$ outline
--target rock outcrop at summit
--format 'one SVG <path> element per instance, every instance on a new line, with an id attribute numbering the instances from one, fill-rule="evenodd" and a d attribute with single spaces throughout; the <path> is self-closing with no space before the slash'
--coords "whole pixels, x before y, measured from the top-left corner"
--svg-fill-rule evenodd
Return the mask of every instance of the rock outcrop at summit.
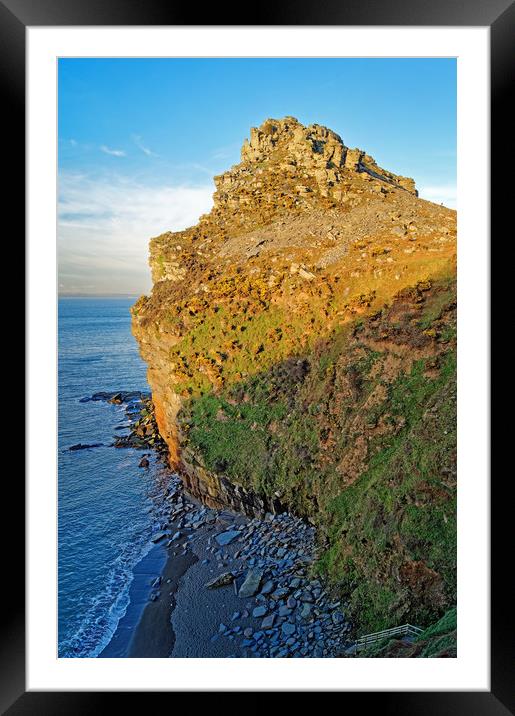
<path id="1" fill-rule="evenodd" d="M 455 594 L 453 558 L 455 481 L 455 300 L 456 212 L 418 198 L 414 181 L 381 168 L 364 150 L 349 149 L 335 132 L 316 124 L 306 127 L 292 117 L 266 120 L 243 144 L 240 163 L 215 179 L 214 206 L 193 228 L 152 238 L 149 250 L 154 289 L 133 306 L 133 331 L 146 364 L 160 433 L 169 446 L 171 464 L 181 470 L 191 492 L 212 506 L 228 505 L 251 514 L 288 508 L 317 523 L 327 543 L 320 565 L 360 611 L 362 625 L 380 629 L 402 619 L 440 616 Z"/>
<path id="2" fill-rule="evenodd" d="M 241 152 L 241 163 L 229 171 L 215 178 L 217 190 L 214 197 L 216 215 L 223 219 L 225 213 L 237 211 L 244 214 L 239 217 L 242 222 L 247 211 L 256 211 L 256 201 L 272 215 L 279 209 L 289 204 L 297 209 L 303 208 L 309 210 L 318 196 L 330 198 L 339 203 L 353 202 L 346 191 L 346 170 L 363 174 L 366 179 L 375 179 L 382 183 L 370 182 L 375 191 L 387 191 L 386 185 L 403 188 L 416 195 L 415 185 L 413 179 L 397 176 L 378 167 L 374 159 L 359 149 L 348 149 L 338 135 L 325 127 L 318 125 L 304 126 L 291 116 L 281 120 L 268 120 L 258 129 L 252 127 L 250 141 L 245 140 Z"/>

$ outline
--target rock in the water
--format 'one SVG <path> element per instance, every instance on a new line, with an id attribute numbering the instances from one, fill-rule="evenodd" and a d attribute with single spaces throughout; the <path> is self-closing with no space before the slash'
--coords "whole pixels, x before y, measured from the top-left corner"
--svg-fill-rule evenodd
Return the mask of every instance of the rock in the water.
<path id="1" fill-rule="evenodd" d="M 90 444 L 83 444 L 80 443 L 73 445 L 68 448 L 69 451 L 74 451 L 88 449 L 95 448 L 99 447 L 103 445 L 102 443 Z"/>
<path id="2" fill-rule="evenodd" d="M 139 467 L 142 468 L 148 468 L 150 464 L 148 459 L 145 457 L 143 458 L 142 458 L 139 464 Z"/>
<path id="3" fill-rule="evenodd" d="M 259 588 L 263 574 L 262 570 L 256 569 L 250 569 L 247 573 L 245 577 L 244 581 L 239 590 L 238 595 L 241 598 L 246 598 L 254 596 L 257 592 Z"/>
<path id="4" fill-rule="evenodd" d="M 154 543 L 156 543 L 160 541 L 166 537 L 170 533 L 163 531 L 155 533 L 150 540 Z"/>

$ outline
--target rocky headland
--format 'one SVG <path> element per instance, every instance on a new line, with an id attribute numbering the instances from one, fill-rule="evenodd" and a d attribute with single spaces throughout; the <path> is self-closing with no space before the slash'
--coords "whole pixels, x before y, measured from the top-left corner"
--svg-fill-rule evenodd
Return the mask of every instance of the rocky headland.
<path id="1" fill-rule="evenodd" d="M 292 117 L 264 122 L 243 144 L 240 163 L 215 179 L 214 207 L 194 228 L 153 238 L 149 247 L 153 282 L 152 295 L 141 297 L 132 309 L 133 332 L 146 362 L 157 428 L 167 447 L 171 467 L 179 472 L 189 494 L 214 518 L 228 508 L 246 517 L 233 531 L 236 545 L 207 544 L 223 557 L 211 578 L 228 580 L 222 589 L 241 589 L 254 569 L 256 599 L 230 624 L 221 625 L 218 639 L 233 637 L 258 656 L 315 655 L 311 649 L 323 631 L 324 655 L 332 655 L 346 646 L 349 619 L 362 634 L 409 622 L 425 627 L 441 618 L 456 601 L 456 212 L 419 198 L 413 180 L 382 169 L 365 151 L 347 148 L 339 136 L 321 125 L 304 126 Z M 251 620 L 257 608 L 260 627 L 240 623 L 244 611 Z M 224 553 L 232 568 L 223 576 Z M 147 427 L 142 423 L 138 437 L 144 439 Z"/>

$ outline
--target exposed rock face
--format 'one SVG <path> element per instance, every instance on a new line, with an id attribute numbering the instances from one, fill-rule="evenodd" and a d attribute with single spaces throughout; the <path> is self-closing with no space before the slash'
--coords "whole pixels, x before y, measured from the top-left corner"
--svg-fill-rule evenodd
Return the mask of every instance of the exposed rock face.
<path id="1" fill-rule="evenodd" d="M 349 564 L 374 584 L 387 584 L 396 619 L 413 616 L 412 604 L 426 610 L 448 607 L 453 581 L 434 555 L 426 565 L 423 556 L 431 540 L 403 535 L 400 525 L 452 539 L 455 460 L 453 437 L 454 384 L 449 362 L 454 354 L 456 229 L 456 212 L 418 198 L 413 180 L 382 169 L 363 150 L 347 148 L 338 134 L 318 125 L 305 127 L 292 117 L 265 121 L 243 144 L 240 163 L 215 179 L 214 207 L 195 227 L 151 239 L 150 260 L 154 285 L 151 296 L 142 296 L 133 308 L 133 330 L 145 360 L 160 432 L 170 448 L 171 462 L 182 470 L 190 491 L 215 508 L 225 504 L 252 514 L 289 508 L 317 522 L 329 541 L 328 571 L 345 580 Z M 439 502 L 432 526 L 412 526 L 410 508 Z M 431 579 L 432 606 L 416 588 L 414 573 Z M 393 495 L 381 508 L 368 504 L 378 485 Z M 351 520 L 352 506 L 335 512 L 334 502 L 343 499 L 352 488 L 357 512 Z M 370 557 L 375 538 L 388 533 L 380 561 Z M 374 530 L 362 516 L 377 508 L 380 513 Z M 380 471 L 371 489 L 363 489 L 371 469 Z M 426 459 L 420 457 L 428 445 L 437 446 Z M 409 468 L 412 446 L 421 445 Z M 411 484 L 394 471 L 409 471 Z M 380 605 L 389 599 L 371 590 Z M 395 447 L 403 455 L 394 469 Z"/>
<path id="2" fill-rule="evenodd" d="M 227 213 L 240 212 L 239 220 L 244 221 L 248 212 L 255 213 L 256 203 L 271 216 L 281 208 L 281 204 L 292 208 L 309 210 L 319 196 L 332 199 L 337 202 L 345 202 L 349 200 L 346 190 L 349 177 L 346 171 L 364 174 L 363 179 L 377 179 L 383 183 L 373 185 L 376 191 L 386 190 L 386 185 L 401 187 L 416 195 L 413 179 L 397 176 L 378 167 L 373 158 L 358 149 L 348 149 L 338 135 L 325 127 L 319 125 L 303 126 L 294 118 L 288 117 L 282 120 L 268 120 L 259 128 L 252 128 L 250 142 L 245 140 L 241 153 L 241 163 L 227 172 L 215 178 L 217 190 L 214 196 L 215 208 L 214 215 L 223 221 Z"/>
<path id="3" fill-rule="evenodd" d="M 397 176 L 378 167 L 373 159 L 361 150 L 347 148 L 338 134 L 318 124 L 305 127 L 292 117 L 288 117 L 282 120 L 268 120 L 258 129 L 252 127 L 250 142 L 245 141 L 241 154 L 242 164 L 263 163 L 277 163 L 279 168 L 289 176 L 296 176 L 300 179 L 312 176 L 316 179 L 320 192 L 326 195 L 333 189 L 338 190 L 338 185 L 343 181 L 342 168 L 358 172 L 365 172 L 372 176 L 376 175 L 386 181 L 403 186 L 402 182 L 407 181 L 406 187 L 416 194 L 413 180 Z M 224 188 L 232 185 L 234 176 L 238 177 L 239 172 L 228 172 L 221 176 L 221 184 Z"/>
<path id="4" fill-rule="evenodd" d="M 224 355 L 214 343 L 204 355 L 195 353 L 193 361 L 174 350 L 193 326 L 209 321 L 205 309 L 213 310 L 222 290 L 236 314 L 248 310 L 249 297 L 267 304 L 287 302 L 295 312 L 306 299 L 306 282 L 313 282 L 313 291 L 330 295 L 335 291 L 351 299 L 353 282 L 372 289 L 376 281 L 352 281 L 373 274 L 373 279 L 392 273 L 396 289 L 405 285 L 413 255 L 432 250 L 436 262 L 452 246 L 455 229 L 454 212 L 415 199 L 414 180 L 383 170 L 362 150 L 347 148 L 337 134 L 319 125 L 304 126 L 291 116 L 280 120 L 267 120 L 258 128 L 251 128 L 250 141 L 243 142 L 241 163 L 215 179 L 214 209 L 195 228 L 154 238 L 150 246 L 150 263 L 155 287 L 151 298 L 142 297 L 133 310 L 133 329 L 149 367 L 148 374 L 161 433 L 169 445 L 173 463 L 179 462 L 179 439 L 176 418 L 185 397 L 192 393 L 184 387 L 185 380 L 201 373 L 216 392 L 224 385 Z M 244 345 L 246 336 L 241 332 L 229 347 L 229 355 Z M 325 323 L 328 330 L 335 322 L 333 317 Z"/>

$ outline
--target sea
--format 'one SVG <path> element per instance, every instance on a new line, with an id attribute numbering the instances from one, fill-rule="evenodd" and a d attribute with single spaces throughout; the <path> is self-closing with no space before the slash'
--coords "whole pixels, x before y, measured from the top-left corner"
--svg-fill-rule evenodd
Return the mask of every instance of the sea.
<path id="1" fill-rule="evenodd" d="M 64 297 L 59 299 L 58 328 L 58 657 L 97 657 L 109 642 L 129 604 L 129 593 L 135 568 L 153 547 L 150 538 L 159 525 L 167 470 L 152 459 L 150 469 L 140 469 L 141 450 L 112 448 L 113 436 L 126 434 L 127 420 L 124 407 L 100 401 L 79 402 L 98 391 L 150 391 L 146 379 L 146 367 L 139 355 L 137 343 L 131 333 L 130 307 L 136 298 Z M 103 444 L 94 448 L 70 451 L 70 446 L 78 444 Z"/>

